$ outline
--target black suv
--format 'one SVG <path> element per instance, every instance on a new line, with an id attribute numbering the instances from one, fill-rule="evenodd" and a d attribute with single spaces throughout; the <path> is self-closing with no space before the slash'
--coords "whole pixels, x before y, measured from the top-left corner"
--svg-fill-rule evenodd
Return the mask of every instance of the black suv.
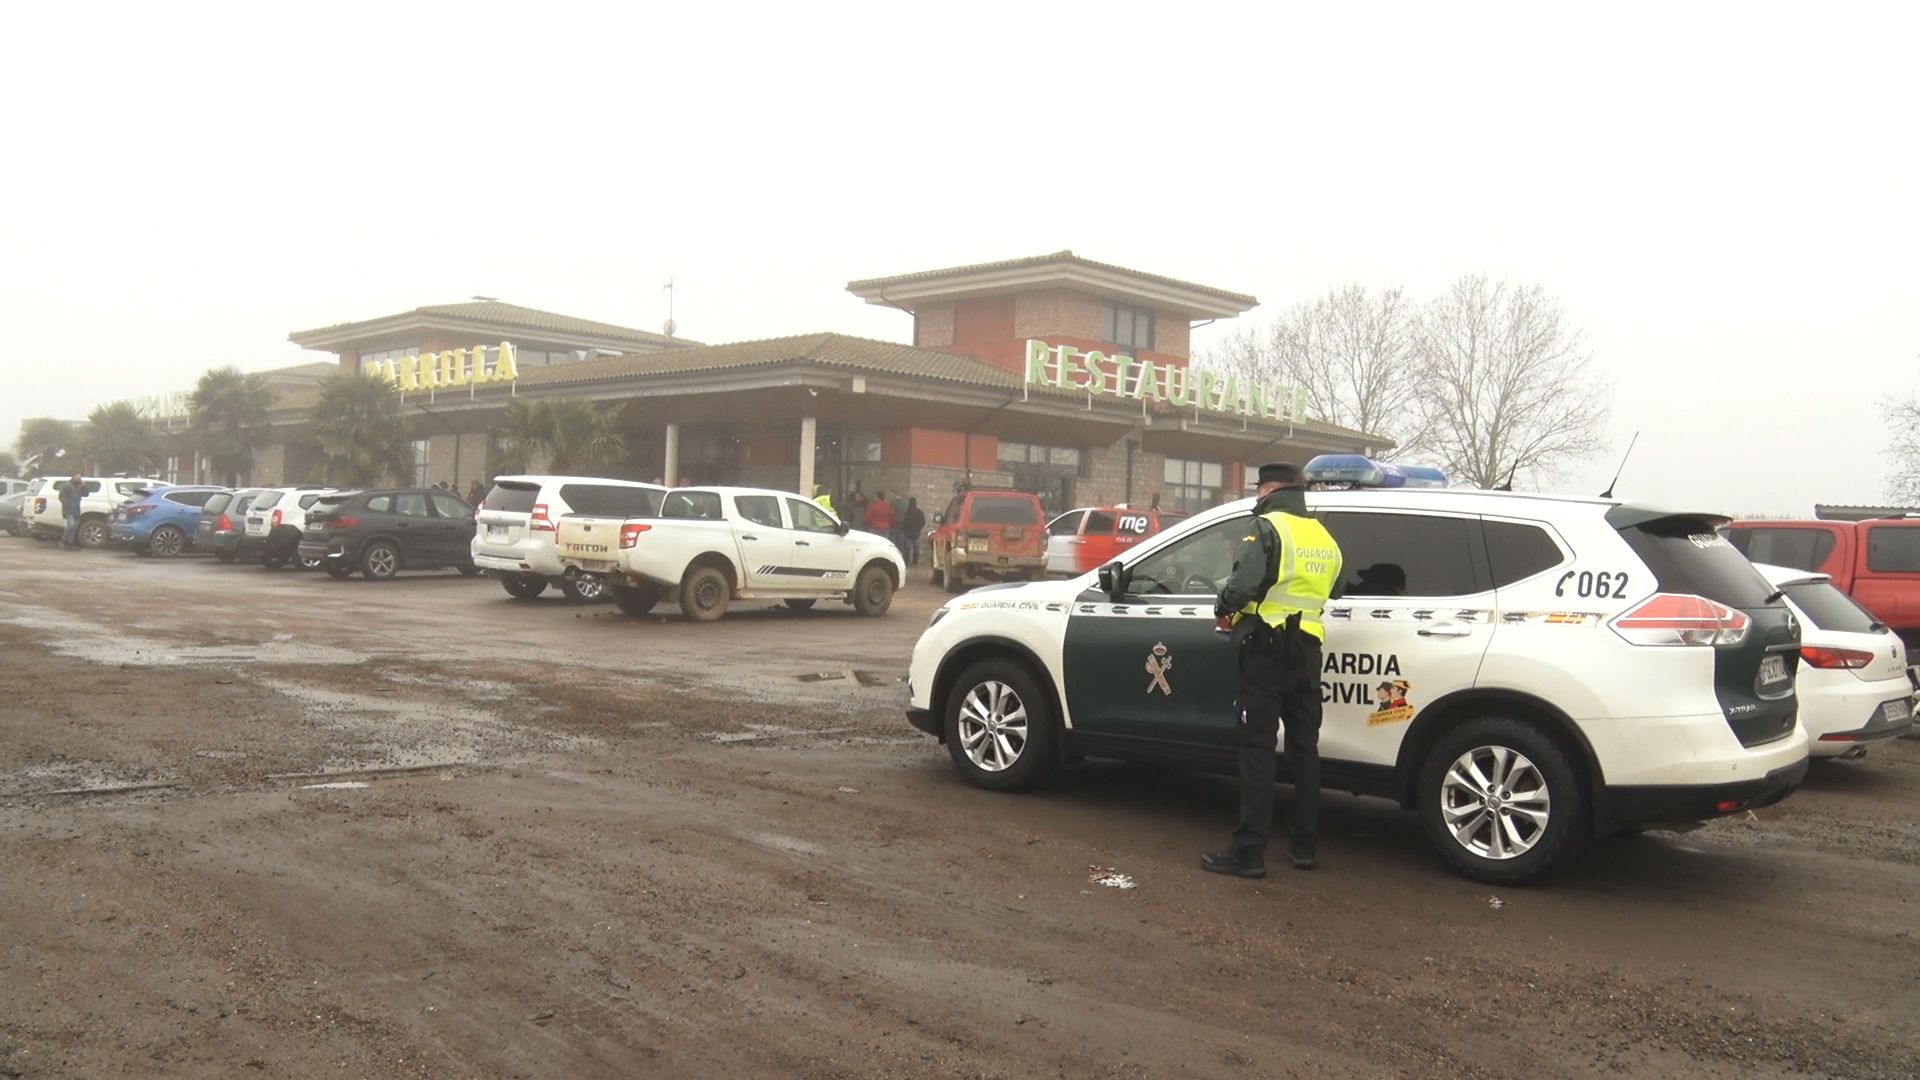
<path id="1" fill-rule="evenodd" d="M 353 491 L 324 496 L 310 507 L 298 552 L 303 559 L 317 559 L 330 576 L 343 579 L 358 570 L 369 580 L 387 580 L 403 569 L 455 568 L 468 577 L 480 573 L 471 558 L 470 546 L 474 533 L 474 510 L 457 497 L 444 491 L 408 488 Z"/>

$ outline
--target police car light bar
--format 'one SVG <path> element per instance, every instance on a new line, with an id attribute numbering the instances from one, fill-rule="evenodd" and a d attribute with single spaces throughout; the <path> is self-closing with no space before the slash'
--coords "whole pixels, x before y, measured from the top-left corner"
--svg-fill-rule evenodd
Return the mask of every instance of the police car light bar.
<path id="1" fill-rule="evenodd" d="M 1303 470 L 1304 479 L 1310 484 L 1389 488 L 1410 487 L 1447 487 L 1448 481 L 1443 471 L 1430 466 L 1383 464 L 1363 455 L 1353 454 L 1324 454 L 1311 459 Z"/>

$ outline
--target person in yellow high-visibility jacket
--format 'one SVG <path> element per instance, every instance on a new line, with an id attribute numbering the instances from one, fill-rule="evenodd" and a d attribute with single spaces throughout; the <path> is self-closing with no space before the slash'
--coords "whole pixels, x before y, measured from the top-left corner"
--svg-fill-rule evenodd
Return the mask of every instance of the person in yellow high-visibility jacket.
<path id="1" fill-rule="evenodd" d="M 1294 791 L 1287 855 L 1295 869 L 1311 869 L 1315 865 L 1320 784 L 1318 738 L 1322 717 L 1320 678 L 1325 631 L 1323 610 L 1341 575 L 1342 557 L 1337 544 L 1322 524 L 1306 514 L 1304 480 L 1298 467 L 1284 463 L 1261 466 L 1257 502 L 1245 535 L 1237 543 L 1233 572 L 1220 592 L 1215 609 L 1217 622 L 1238 652 L 1240 679 L 1237 703 L 1241 819 L 1228 848 L 1201 856 L 1204 870 L 1253 878 L 1265 876 L 1265 853 L 1273 815 L 1278 731 L 1284 721 L 1286 757 Z"/>
<path id="2" fill-rule="evenodd" d="M 827 511 L 833 512 L 833 505 L 831 496 L 824 485 L 814 485 L 813 501 Z"/>

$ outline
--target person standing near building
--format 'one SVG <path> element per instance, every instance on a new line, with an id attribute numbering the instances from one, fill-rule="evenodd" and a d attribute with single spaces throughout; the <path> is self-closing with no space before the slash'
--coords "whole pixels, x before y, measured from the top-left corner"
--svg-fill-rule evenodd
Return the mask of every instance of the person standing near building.
<path id="1" fill-rule="evenodd" d="M 64 523 L 61 544 L 62 548 L 70 550 L 78 548 L 77 536 L 82 504 L 87 484 L 80 475 L 74 474 L 60 492 L 59 497 Z"/>
<path id="2" fill-rule="evenodd" d="M 883 491 L 876 491 L 873 499 L 867 508 L 865 518 L 865 530 L 878 534 L 891 540 L 895 519 L 893 507 L 886 497 Z"/>
<path id="3" fill-rule="evenodd" d="M 1317 815 L 1320 796 L 1320 765 L 1317 747 L 1322 715 L 1320 677 L 1325 631 L 1321 615 L 1342 570 L 1342 555 L 1330 532 L 1306 512 L 1304 483 L 1297 466 L 1281 463 L 1261 466 L 1255 515 L 1237 544 L 1233 569 L 1216 602 L 1216 622 L 1238 653 L 1237 737 L 1240 781 L 1240 821 L 1227 849 L 1202 855 L 1202 867 L 1210 872 L 1253 878 L 1265 876 L 1265 853 L 1273 815 L 1278 729 L 1284 720 L 1286 756 L 1295 792 L 1286 855 L 1297 870 L 1316 866 Z"/>
<path id="4" fill-rule="evenodd" d="M 477 507 L 484 499 L 488 488 L 477 478 L 470 486 L 467 496 L 468 505 Z"/>
<path id="5" fill-rule="evenodd" d="M 866 529 L 866 515 L 868 507 L 868 496 L 863 492 L 861 481 L 854 481 L 851 490 L 846 496 L 847 510 L 847 521 L 853 528 Z"/>
<path id="6" fill-rule="evenodd" d="M 919 560 L 920 544 L 926 525 L 926 516 L 917 503 L 917 497 L 908 497 L 902 519 L 901 531 L 907 543 L 901 550 L 909 565 L 917 565 Z"/>
<path id="7" fill-rule="evenodd" d="M 827 511 L 833 512 L 833 503 L 830 495 L 824 485 L 816 484 L 814 488 L 813 501 Z"/>

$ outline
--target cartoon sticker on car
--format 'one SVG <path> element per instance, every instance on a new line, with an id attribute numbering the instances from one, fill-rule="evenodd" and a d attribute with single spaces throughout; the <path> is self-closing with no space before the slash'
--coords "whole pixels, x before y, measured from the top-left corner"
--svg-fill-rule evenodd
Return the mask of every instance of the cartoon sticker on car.
<path id="1" fill-rule="evenodd" d="M 1374 689 L 1376 709 L 1367 717 L 1369 726 L 1409 720 L 1415 712 L 1407 697 L 1410 685 L 1408 679 L 1382 680 Z"/>

